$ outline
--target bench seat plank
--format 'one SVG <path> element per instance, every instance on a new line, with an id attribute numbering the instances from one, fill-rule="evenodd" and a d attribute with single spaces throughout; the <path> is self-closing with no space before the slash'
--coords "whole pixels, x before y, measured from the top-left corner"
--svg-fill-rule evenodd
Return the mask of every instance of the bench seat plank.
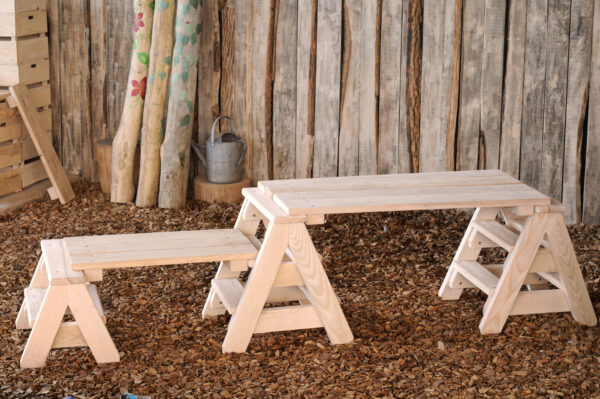
<path id="1" fill-rule="evenodd" d="M 162 265 L 253 259 L 257 257 L 258 251 L 245 235 L 237 229 L 227 229 L 223 230 L 210 230 L 146 233 L 63 238 L 67 258 L 73 270 L 85 270 Z"/>

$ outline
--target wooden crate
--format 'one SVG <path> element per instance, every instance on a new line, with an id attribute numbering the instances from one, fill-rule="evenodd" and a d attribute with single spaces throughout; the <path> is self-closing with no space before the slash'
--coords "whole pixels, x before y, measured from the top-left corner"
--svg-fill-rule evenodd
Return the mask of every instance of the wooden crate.
<path id="1" fill-rule="evenodd" d="M 5 12 L 0 9 L 0 36 L 10 37 L 14 38 L 19 37 L 38 34 L 47 32 L 47 18 L 45 10 L 36 10 L 17 12 Z"/>
<path id="2" fill-rule="evenodd" d="M 49 81 L 50 77 L 49 60 L 47 58 L 16 64 L 4 64 L 0 65 L 0 86 L 8 87 L 20 83 L 30 84 Z"/>
<path id="3" fill-rule="evenodd" d="M 48 39 L 44 34 L 31 37 L 17 38 L 14 39 L 10 38 L 0 37 L 0 64 L 4 65 L 9 64 L 14 64 L 17 59 L 20 63 L 30 62 L 41 59 L 48 59 L 49 55 L 48 44 Z"/>
<path id="4" fill-rule="evenodd" d="M 19 12 L 35 10 L 46 10 L 46 0 L 0 0 L 0 12 Z"/>

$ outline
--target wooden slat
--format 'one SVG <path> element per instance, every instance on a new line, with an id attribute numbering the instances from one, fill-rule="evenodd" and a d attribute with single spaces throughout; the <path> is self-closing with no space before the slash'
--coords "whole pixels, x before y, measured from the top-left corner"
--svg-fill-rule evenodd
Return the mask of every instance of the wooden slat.
<path id="1" fill-rule="evenodd" d="M 318 4 L 317 17 L 317 29 L 318 33 L 316 63 L 315 123 L 313 176 L 317 177 L 337 175 L 339 121 L 340 97 L 339 99 L 341 63 L 341 35 L 342 9 L 340 1 L 332 0 L 319 0 Z"/>
<path id="2" fill-rule="evenodd" d="M 261 313 L 253 333 L 260 333 L 293 330 L 300 329 L 319 328 L 324 326 L 313 306 L 309 305 L 302 305 L 298 306 L 293 306 L 264 309 Z"/>
<path id="3" fill-rule="evenodd" d="M 274 64 L 273 113 L 273 178 L 278 179 L 289 179 L 295 177 L 296 143 L 295 139 L 296 125 L 296 109 L 297 101 L 296 97 L 297 47 L 298 1 L 292 0 L 290 1 L 281 1 L 277 3 L 277 17 L 275 37 Z"/>
<path id="4" fill-rule="evenodd" d="M 47 174 L 41 160 L 37 160 L 23 165 L 22 172 L 22 184 L 23 188 L 29 187 L 31 185 L 47 178 Z"/>
<path id="5" fill-rule="evenodd" d="M 232 278 L 228 279 L 215 279 L 211 280 L 211 285 L 215 290 L 219 298 L 227 310 L 230 314 L 234 314 L 243 293 L 243 286 L 237 278 Z"/>
<path id="6" fill-rule="evenodd" d="M 20 138 L 22 133 L 21 130 L 22 123 L 20 117 L 15 115 L 15 116 L 0 120 L 0 143 Z"/>
<path id="7" fill-rule="evenodd" d="M 13 168 L 0 171 L 0 196 L 3 196 L 12 193 L 20 191 L 22 187 L 21 176 L 21 168 Z M 0 212 L 2 212 L 4 207 L 1 201 L 0 204 Z"/>
<path id="8" fill-rule="evenodd" d="M 542 138 L 544 126 L 544 97 L 546 58 L 547 0 L 532 0 L 527 2 L 527 11 L 523 99 L 520 163 L 520 179 L 527 184 L 539 189 L 541 182 L 541 160 Z"/>
<path id="9" fill-rule="evenodd" d="M 460 97 L 460 108 L 457 139 L 457 155 L 456 170 L 468 170 L 477 169 L 478 163 L 481 104 L 482 55 L 483 49 L 483 34 L 485 2 L 479 0 L 465 0 L 463 8 L 462 54 L 461 60 Z"/>
<path id="10" fill-rule="evenodd" d="M 517 315 L 532 314 L 546 313 L 569 312 L 569 304 L 563 292 L 557 289 L 553 290 L 520 291 L 508 315 Z"/>
<path id="11" fill-rule="evenodd" d="M 252 135 L 248 121 L 248 111 L 251 107 L 251 103 L 247 101 L 248 87 L 253 87 L 246 76 L 251 75 L 251 65 L 248 64 L 251 47 L 251 39 L 248 34 L 248 30 L 251 23 L 249 11 L 252 9 L 246 0 L 234 0 L 234 61 L 233 113 L 232 116 L 238 129 L 236 134 L 246 140 L 248 147 L 248 152 L 243 161 L 245 177 L 251 177 L 252 173 L 251 167 L 252 161 L 251 151 L 252 145 Z"/>
<path id="12" fill-rule="evenodd" d="M 499 278 L 476 261 L 455 261 L 452 265 L 461 275 L 488 295 L 493 295 L 494 290 L 498 283 Z"/>
<path id="13" fill-rule="evenodd" d="M 79 237 L 72 237 L 63 239 L 70 263 L 74 270 L 95 269 L 183 264 L 244 259 L 255 259 L 258 252 L 255 248 L 240 231 L 233 229 L 227 230 L 210 230 L 175 232 L 114 235 Z"/>
<path id="14" fill-rule="evenodd" d="M 34 61 L 40 59 L 49 58 L 49 53 L 48 38 L 45 36 L 34 36 L 25 38 L 9 40 L 0 40 L 0 62 L 3 64 L 14 64 L 17 59 L 19 63 Z"/>
<path id="15" fill-rule="evenodd" d="M 47 288 L 26 288 L 24 292 L 24 300 L 27 304 L 27 316 L 29 323 L 29 327 L 32 328 L 39 314 L 39 310 L 40 310 L 43 299 L 47 291 Z"/>
<path id="16" fill-rule="evenodd" d="M 104 0 L 90 0 L 89 12 L 90 34 L 90 64 L 91 68 L 90 75 L 90 109 L 91 133 L 93 134 L 94 142 L 108 139 L 106 103 L 107 66 L 106 61 L 107 40 L 106 3 Z M 94 178 L 97 178 L 97 170 Z"/>
<path id="17" fill-rule="evenodd" d="M 291 215 L 323 214 L 414 210 L 487 207 L 498 207 L 520 205 L 538 205 L 551 203 L 549 198 L 525 185 L 491 186 L 434 187 L 379 190 L 358 190 L 320 192 L 299 192 L 279 193 L 274 196 L 275 202 Z"/>
<path id="18" fill-rule="evenodd" d="M 57 2 L 48 2 L 48 7 L 47 12 L 49 32 L 48 33 L 48 42 L 50 61 L 50 71 L 52 108 L 47 112 L 50 116 L 48 119 L 52 136 L 52 141 L 56 149 L 62 149 L 62 118 L 60 74 L 60 30 L 59 26 L 60 14 L 60 4 Z M 121 31 L 126 31 L 124 28 L 119 31 L 115 32 L 115 35 L 119 35 Z M 132 3 L 130 2 L 119 2 L 122 3 Z"/>
<path id="19" fill-rule="evenodd" d="M 47 31 L 47 25 L 46 10 L 34 10 L 18 12 L 17 13 L 7 12 L 3 9 L 0 9 L 0 36 L 13 37 L 18 37 L 44 33 Z"/>
<path id="20" fill-rule="evenodd" d="M 361 43 L 361 0 L 347 0 L 343 2 L 344 10 L 343 31 L 344 37 L 342 55 L 342 69 L 340 103 L 339 159 L 338 164 L 338 172 L 340 176 L 359 175 L 359 141 L 360 119 L 360 65 Z"/>
<path id="21" fill-rule="evenodd" d="M 43 126 L 43 122 L 37 111 L 31 107 L 31 100 L 26 88 L 19 84 L 10 88 L 11 93 L 17 103 L 22 118 L 31 136 L 44 164 L 47 173 L 54 186 L 57 190 L 61 203 L 65 203 L 74 198 L 74 194 L 68 179 L 47 135 Z"/>
<path id="22" fill-rule="evenodd" d="M 585 151 L 587 160 L 597 159 L 597 157 L 600 152 L 600 8 L 596 2 L 594 8 L 594 20 L 593 27 L 591 73 L 589 102 L 588 119 L 587 144 Z M 597 162 L 590 162 L 586 162 L 583 198 L 583 206 L 582 221 L 587 224 L 596 224 L 600 223 L 600 164 Z"/>
<path id="23" fill-rule="evenodd" d="M 303 222 L 305 218 L 294 216 L 289 216 L 258 188 L 243 188 L 242 193 L 246 199 L 248 199 L 255 208 L 267 219 L 272 223 L 292 223 Z"/>
<path id="24" fill-rule="evenodd" d="M 85 278 L 82 272 L 73 270 L 67 262 L 62 240 L 41 240 L 41 246 L 50 285 L 65 285 L 83 283 L 85 282 Z"/>
<path id="25" fill-rule="evenodd" d="M 506 227 L 495 221 L 477 221 L 472 223 L 475 229 L 506 250 L 510 252 L 514 249 L 515 244 L 518 239 L 518 235 Z"/>
<path id="26" fill-rule="evenodd" d="M 18 12 L 35 10 L 39 9 L 42 10 L 46 9 L 46 0 L 0 0 L 0 9 L 4 12 Z"/>
<path id="27" fill-rule="evenodd" d="M 0 145 L 0 170 L 14 165 L 19 165 L 21 162 L 21 144 L 17 142 L 4 145 Z"/>
<path id="28" fill-rule="evenodd" d="M 199 35 L 200 47 L 200 51 L 198 59 L 198 104 L 205 104 L 198 107 L 198 141 L 203 145 L 210 134 L 211 126 L 214 120 L 220 113 L 219 102 L 219 85 L 221 74 L 221 63 L 219 58 L 220 48 L 220 38 L 218 14 L 218 0 L 207 0 L 202 3 L 201 12 L 201 30 Z"/>
<path id="29" fill-rule="evenodd" d="M 480 171 L 434 172 L 411 174 L 383 175 L 371 176 L 355 176 L 331 178 L 298 179 L 291 181 L 282 180 L 278 181 L 265 181 L 259 182 L 258 187 L 269 195 L 285 192 L 340 191 L 353 189 L 358 190 L 396 188 L 453 186 L 522 184 L 519 181 L 500 171 L 487 170 Z"/>

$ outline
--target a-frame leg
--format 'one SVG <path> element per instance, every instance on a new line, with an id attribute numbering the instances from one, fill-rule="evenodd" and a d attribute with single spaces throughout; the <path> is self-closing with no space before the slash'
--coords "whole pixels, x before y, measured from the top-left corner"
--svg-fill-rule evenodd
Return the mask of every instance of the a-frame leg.
<path id="1" fill-rule="evenodd" d="M 544 213 L 533 214 L 528 218 L 513 250 L 508 256 L 504 266 L 503 272 L 493 293 L 487 300 L 484 310 L 484 314 L 479 326 L 481 334 L 495 334 L 501 332 L 513 306 L 536 254 L 544 237 L 546 230 L 548 214 Z"/>
<path id="2" fill-rule="evenodd" d="M 20 362 L 21 368 L 38 368 L 43 366 L 47 357 L 66 310 L 68 302 L 67 285 L 57 285 L 49 287 L 43 300 L 40 310 L 25 347 Z"/>
<path id="3" fill-rule="evenodd" d="M 548 213 L 547 236 L 554 262 L 557 266 L 573 318 L 580 323 L 589 326 L 596 326 L 597 320 L 579 264 L 565 223 L 564 217 L 562 213 Z"/>
<path id="4" fill-rule="evenodd" d="M 289 248 L 296 263 L 297 269 L 303 280 L 306 288 L 309 294 L 309 298 L 323 324 L 325 329 L 332 344 L 345 344 L 353 341 L 353 335 L 331 285 L 308 232 L 304 224 L 299 223 L 289 225 Z"/>
<path id="5" fill-rule="evenodd" d="M 48 287 L 48 278 L 43 253 L 39 260 L 33 275 L 29 288 L 44 288 Z M 27 306 L 26 299 L 24 299 L 21 306 L 16 319 L 16 329 L 29 329 L 30 325 L 27 313 Z"/>
<path id="6" fill-rule="evenodd" d="M 237 218 L 234 228 L 240 230 L 245 236 L 254 236 L 258 229 L 261 220 L 246 220 L 245 216 L 250 203 L 247 199 L 245 199 Z M 211 286 L 202 313 L 202 318 L 207 318 L 225 314 L 226 310 L 216 294 L 215 289 Z M 240 272 L 230 270 L 229 265 L 221 261 L 214 279 L 220 279 L 235 278 L 239 277 Z"/>
<path id="7" fill-rule="evenodd" d="M 471 235 L 475 233 L 472 222 L 486 220 L 494 220 L 498 213 L 499 208 L 477 208 L 472 217 L 457 251 L 452 261 L 462 261 L 469 260 L 476 261 L 482 248 L 477 248 L 470 247 L 469 242 Z M 439 297 L 444 300 L 455 300 L 459 299 L 465 286 L 460 286 L 460 281 L 464 280 L 451 264 L 438 293 Z"/>
<path id="8" fill-rule="evenodd" d="M 271 223 L 267 229 L 265 237 L 254 266 L 251 271 L 245 288 L 235 313 L 231 318 L 228 329 L 222 348 L 224 353 L 235 352 L 245 352 L 252 336 L 283 258 L 288 241 L 289 224 L 277 224 Z"/>

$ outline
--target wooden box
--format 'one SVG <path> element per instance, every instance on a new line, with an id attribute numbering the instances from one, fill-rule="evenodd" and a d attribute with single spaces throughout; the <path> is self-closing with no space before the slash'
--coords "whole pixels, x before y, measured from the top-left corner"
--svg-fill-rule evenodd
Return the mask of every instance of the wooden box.
<path id="1" fill-rule="evenodd" d="M 45 10 L 36 10 L 17 12 L 7 12 L 1 9 L 0 10 L 0 36 L 11 37 L 13 38 L 38 34 L 47 32 L 47 18 Z"/>
<path id="2" fill-rule="evenodd" d="M 17 59 L 20 63 L 29 62 L 33 62 L 36 60 L 49 58 L 48 39 L 46 36 L 32 36 L 34 37 L 29 37 L 10 39 L 4 37 L 0 37 L 0 64 L 15 64 Z"/>
<path id="3" fill-rule="evenodd" d="M 0 12 L 18 12 L 36 10 L 46 10 L 46 0 L 0 0 Z"/>

